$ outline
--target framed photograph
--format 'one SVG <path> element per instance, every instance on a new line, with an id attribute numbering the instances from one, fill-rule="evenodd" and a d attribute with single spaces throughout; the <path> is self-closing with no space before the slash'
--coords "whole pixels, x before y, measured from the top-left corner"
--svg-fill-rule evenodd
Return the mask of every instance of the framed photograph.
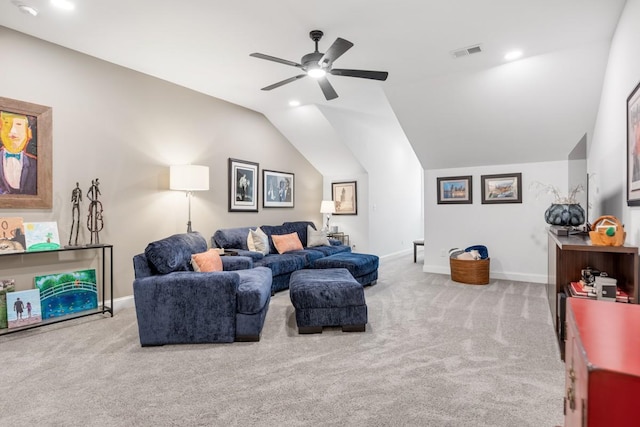
<path id="1" fill-rule="evenodd" d="M 357 181 L 350 181 L 348 182 L 338 182 L 332 183 L 332 199 L 335 203 L 336 212 L 333 215 L 357 215 Z"/>
<path id="2" fill-rule="evenodd" d="M 294 208 L 294 174 L 292 173 L 282 172 L 263 169 L 263 208 Z"/>
<path id="3" fill-rule="evenodd" d="M 6 208 L 19 209 L 52 209 L 52 108 L 7 98 L 0 97 L 0 153 L 2 160 L 0 164 L 0 209 Z"/>
<path id="4" fill-rule="evenodd" d="M 229 158 L 228 164 L 229 172 L 229 212 L 258 212 L 259 164 L 252 162 Z"/>
<path id="5" fill-rule="evenodd" d="M 482 204 L 505 203 L 522 203 L 522 180 L 521 173 L 513 173 L 509 174 L 485 175 L 481 176 L 482 194 Z"/>
<path id="6" fill-rule="evenodd" d="M 472 204 L 472 176 L 459 176 L 455 177 L 437 177 L 437 204 Z"/>
<path id="7" fill-rule="evenodd" d="M 640 83 L 639 82 L 627 99 L 627 206 L 640 206 L 640 89 Z"/>

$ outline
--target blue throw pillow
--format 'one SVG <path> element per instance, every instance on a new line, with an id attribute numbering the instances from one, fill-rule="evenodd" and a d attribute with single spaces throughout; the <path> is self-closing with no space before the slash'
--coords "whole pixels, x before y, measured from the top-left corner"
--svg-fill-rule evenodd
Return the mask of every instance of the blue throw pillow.
<path id="1" fill-rule="evenodd" d="M 150 243 L 145 249 L 145 255 L 147 259 L 156 269 L 161 274 L 167 274 L 176 271 L 186 271 L 191 270 L 191 254 L 200 253 L 207 250 L 207 243 L 203 236 L 197 232 L 193 233 L 178 234 Z"/>

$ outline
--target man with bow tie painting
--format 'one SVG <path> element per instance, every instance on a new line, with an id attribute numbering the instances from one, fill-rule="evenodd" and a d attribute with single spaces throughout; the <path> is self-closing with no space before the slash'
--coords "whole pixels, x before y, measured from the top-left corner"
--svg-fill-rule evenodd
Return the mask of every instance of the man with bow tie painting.
<path id="1" fill-rule="evenodd" d="M 18 194 L 37 195 L 37 161 L 35 156 L 26 152 L 25 148 L 32 138 L 32 132 L 28 117 L 22 114 L 0 111 L 0 137 L 2 144 L 0 151 L 0 194 Z"/>

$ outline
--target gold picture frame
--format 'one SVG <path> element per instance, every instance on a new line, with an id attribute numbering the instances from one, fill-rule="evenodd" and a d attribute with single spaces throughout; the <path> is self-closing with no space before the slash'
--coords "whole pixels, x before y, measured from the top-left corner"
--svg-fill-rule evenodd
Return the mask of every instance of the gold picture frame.
<path id="1" fill-rule="evenodd" d="M 0 174 L 0 209 L 52 209 L 52 108 L 45 106 L 7 98 L 0 97 L 0 113 L 7 113 L 26 116 L 30 138 L 21 153 L 28 157 L 35 171 L 35 190 L 19 188 L 17 190 L 8 188 L 4 176 Z M 3 162 L 3 158 L 0 162 L 0 171 L 4 175 Z M 4 156 L 4 141 L 0 146 L 0 151 Z M 3 121 L 0 121 L 0 131 L 2 133 Z M 25 181 L 21 179 L 21 185 Z"/>

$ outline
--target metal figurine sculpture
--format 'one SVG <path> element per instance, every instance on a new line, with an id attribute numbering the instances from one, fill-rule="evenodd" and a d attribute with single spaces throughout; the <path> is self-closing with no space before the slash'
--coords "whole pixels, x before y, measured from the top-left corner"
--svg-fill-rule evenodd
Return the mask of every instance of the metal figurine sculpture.
<path id="1" fill-rule="evenodd" d="M 103 228 L 104 224 L 102 214 L 102 204 L 98 199 L 100 194 L 98 177 L 94 180 L 92 180 L 92 184 L 87 193 L 87 197 L 90 201 L 89 209 L 89 213 L 87 221 L 87 227 L 91 234 L 90 245 L 100 245 L 99 234 L 98 234 Z"/>
<path id="2" fill-rule="evenodd" d="M 72 207 L 72 223 L 68 246 L 79 246 L 78 245 L 79 224 L 80 220 L 80 204 L 82 201 L 82 192 L 79 187 L 79 183 L 76 181 L 76 187 L 72 191 L 71 197 Z M 72 241 L 74 233 L 74 225 L 75 227 L 75 240 L 73 245 L 72 245 Z"/>

